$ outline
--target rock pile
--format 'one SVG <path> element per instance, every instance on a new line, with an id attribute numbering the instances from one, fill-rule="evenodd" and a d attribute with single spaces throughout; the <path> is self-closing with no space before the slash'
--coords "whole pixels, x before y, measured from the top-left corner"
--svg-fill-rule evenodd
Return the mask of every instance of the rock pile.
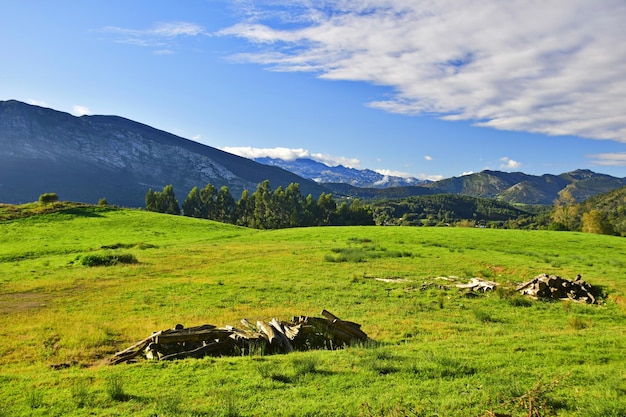
<path id="1" fill-rule="evenodd" d="M 199 358 L 207 356 L 236 356 L 257 353 L 269 354 L 276 353 L 287 353 L 296 350 L 325 349 L 333 349 L 358 342 L 364 342 L 370 339 L 360 328 L 361 324 L 342 320 L 326 310 L 322 310 L 322 318 L 303 316 L 295 317 L 289 322 L 279 320 L 275 318 L 268 322 L 258 320 L 255 327 L 245 319 L 240 320 L 246 329 L 240 329 L 230 326 L 222 328 L 209 324 L 186 328 L 179 324 L 175 328 L 156 332 L 126 349 L 117 353 L 108 360 L 109 364 L 115 364 L 135 362 L 139 359 L 168 360 L 187 358 Z"/>
<path id="2" fill-rule="evenodd" d="M 579 274 L 573 281 L 562 278 L 556 275 L 541 274 L 529 281 L 518 286 L 517 291 L 525 295 L 540 299 L 563 299 L 589 303 L 591 304 L 596 303 L 596 299 L 594 295 L 594 290 L 592 286 L 584 281 Z"/>

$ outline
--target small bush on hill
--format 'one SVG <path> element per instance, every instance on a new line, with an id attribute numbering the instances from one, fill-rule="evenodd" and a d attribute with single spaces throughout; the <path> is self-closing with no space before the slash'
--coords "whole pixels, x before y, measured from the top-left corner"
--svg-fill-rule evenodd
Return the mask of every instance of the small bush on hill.
<path id="1" fill-rule="evenodd" d="M 81 257 L 80 261 L 82 265 L 90 267 L 99 266 L 110 266 L 115 265 L 120 263 L 129 264 L 137 263 L 138 261 L 134 255 L 130 254 L 89 254 Z"/>
<path id="2" fill-rule="evenodd" d="M 48 204 L 57 202 L 59 199 L 58 195 L 55 193 L 44 193 L 39 196 L 39 202 L 42 204 Z"/>

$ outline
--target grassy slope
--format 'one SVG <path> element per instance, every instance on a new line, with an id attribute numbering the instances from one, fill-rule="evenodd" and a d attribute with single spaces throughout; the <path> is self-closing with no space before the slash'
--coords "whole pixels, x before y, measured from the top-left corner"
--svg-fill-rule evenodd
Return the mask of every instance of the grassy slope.
<path id="1" fill-rule="evenodd" d="M 142 212 L 99 208 L 82 209 L 0 222 L 0 397 L 4 403 L 0 415 L 279 415 L 417 415 L 480 416 L 492 411 L 528 416 L 528 395 L 536 408 L 542 406 L 564 416 L 616 416 L 626 414 L 625 351 L 626 240 L 616 237 L 560 232 L 448 228 L 336 227 L 257 231 L 207 221 Z M 304 352 L 268 357 L 214 358 L 110 367 L 99 365 L 99 360 L 158 330 L 180 324 L 237 324 L 240 319 L 289 318 L 294 315 L 318 315 L 323 307 L 345 319 L 358 322 L 379 345 L 328 352 Z M 610 296 L 604 306 L 535 302 L 526 307 L 516 299 L 495 294 L 469 299 L 437 276 L 484 277 L 506 284 L 523 281 L 545 272 L 571 278 L 580 272 L 588 282 L 605 287 Z M 135 254 L 140 264 L 87 268 L 75 261 L 80 255 L 109 251 Z M 366 256 L 363 262 L 328 262 L 341 250 Z M 409 282 L 385 283 L 373 278 L 406 278 Z M 72 364 L 68 369 L 52 370 L 50 364 Z M 123 243 L 124 249 L 101 249 Z"/>

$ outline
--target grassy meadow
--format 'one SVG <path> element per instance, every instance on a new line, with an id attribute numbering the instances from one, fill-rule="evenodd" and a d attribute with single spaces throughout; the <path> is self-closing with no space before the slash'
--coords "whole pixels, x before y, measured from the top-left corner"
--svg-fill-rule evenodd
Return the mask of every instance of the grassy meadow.
<path id="1" fill-rule="evenodd" d="M 261 231 L 185 217 L 103 207 L 72 207 L 59 211 L 0 221 L 0 416 L 401 416 L 558 416 L 601 417 L 626 415 L 626 238 L 568 232 L 412 227 L 322 227 Z M 340 350 L 297 352 L 283 355 L 212 358 L 107 366 L 106 358 L 155 332 L 181 324 L 239 325 L 239 320 L 289 319 L 300 315 L 318 316 L 324 308 L 343 319 L 360 323 L 373 342 Z M 514 286 L 544 272 L 572 279 L 578 274 L 605 294 L 600 305 L 529 300 L 514 293 Z M 474 277 L 482 277 L 499 283 L 498 291 L 474 296 L 454 287 Z M 88 256 L 116 257 L 132 255 L 137 263 L 87 267 L 83 263 Z M 10 209 L 0 206 L 0 219 Z"/>

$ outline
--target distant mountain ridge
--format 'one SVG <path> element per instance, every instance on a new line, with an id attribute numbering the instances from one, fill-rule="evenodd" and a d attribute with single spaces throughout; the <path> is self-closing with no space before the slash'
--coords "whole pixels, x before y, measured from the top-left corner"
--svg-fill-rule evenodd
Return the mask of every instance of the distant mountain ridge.
<path id="1" fill-rule="evenodd" d="M 55 192 L 63 200 L 93 203 L 104 197 L 111 204 L 143 208 L 147 189 L 159 190 L 171 183 L 181 204 L 194 185 L 201 188 L 209 183 L 218 188 L 226 184 L 236 200 L 244 189 L 253 192 L 261 181 L 269 180 L 273 189 L 298 182 L 303 195 L 311 194 L 316 198 L 322 193 L 331 193 L 336 197 L 357 197 L 363 199 L 383 199 L 448 193 L 483 198 L 491 198 L 510 203 L 535 204 L 552 204 L 561 191 L 567 190 L 579 202 L 626 185 L 626 178 L 618 178 L 585 170 L 578 170 L 558 175 L 545 174 L 541 176 L 487 170 L 478 173 L 415 185 L 405 183 L 413 180 L 385 176 L 370 170 L 359 170 L 343 167 L 330 167 L 312 160 L 295 160 L 289 165 L 276 160 L 266 160 L 261 163 L 222 151 L 119 116 L 75 116 L 62 112 L 12 100 L 0 102 L 0 203 L 21 203 L 35 201 L 42 193 Z"/>
<path id="2" fill-rule="evenodd" d="M 420 186 L 394 187 L 383 189 L 356 188 L 344 183 L 327 183 L 323 185 L 334 193 L 356 197 L 373 199 L 396 198 L 437 194 L 456 194 L 474 197 L 496 199 L 508 203 L 550 205 L 559 197 L 559 192 L 567 190 L 579 203 L 597 194 L 607 192 L 626 185 L 626 178 L 619 178 L 593 172 L 589 170 L 578 170 L 558 175 L 547 174 L 537 176 L 516 172 L 512 173 L 486 170 L 481 172 L 432 182 Z"/>
<path id="3" fill-rule="evenodd" d="M 304 178 L 310 179 L 320 184 L 329 183 L 340 183 L 349 184 L 356 187 L 369 188 L 384 188 L 404 186 L 421 185 L 430 182 L 411 177 L 402 177 L 390 175 L 384 175 L 369 169 L 358 169 L 346 167 L 342 165 L 332 166 L 307 158 L 300 158 L 293 160 L 286 160 L 277 158 L 265 157 L 254 158 L 254 161 L 268 165 L 280 167 L 296 174 Z"/>
<path id="4" fill-rule="evenodd" d="M 46 192 L 56 192 L 61 199 L 93 203 L 104 197 L 109 203 L 134 207 L 144 207 L 146 191 L 150 188 L 158 190 L 171 183 L 181 204 L 194 185 L 201 188 L 210 183 L 217 187 L 228 186 L 233 196 L 237 199 L 245 188 L 253 192 L 261 181 L 269 180 L 272 187 L 286 186 L 293 182 L 300 183 L 302 193 L 317 196 L 326 190 L 319 185 L 280 168 L 265 165 L 117 116 L 75 116 L 62 112 L 12 100 L 0 102 L 0 203 L 19 203 L 36 201 L 39 195 Z"/>
<path id="5" fill-rule="evenodd" d="M 551 204 L 558 198 L 561 191 L 568 190 L 577 201 L 582 201 L 594 195 L 612 190 L 626 185 L 626 178 L 619 178 L 593 172 L 589 170 L 577 170 L 558 175 L 546 174 L 537 176 L 516 172 L 511 173 L 486 170 L 479 173 L 437 181 L 426 186 L 433 189 L 437 193 L 452 193 L 485 198 L 493 198 L 510 203 L 539 204 Z"/>

